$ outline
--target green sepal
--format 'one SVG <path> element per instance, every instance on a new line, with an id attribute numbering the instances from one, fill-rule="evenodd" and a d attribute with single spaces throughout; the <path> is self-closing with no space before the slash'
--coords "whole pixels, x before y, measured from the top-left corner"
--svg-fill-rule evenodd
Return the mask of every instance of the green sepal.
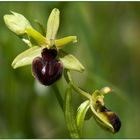
<path id="1" fill-rule="evenodd" d="M 31 64 L 34 58 L 41 55 L 41 48 L 37 46 L 35 46 L 33 47 L 28 49 L 21 53 L 14 59 L 12 63 L 12 67 L 15 69 L 19 67 L 20 67 Z"/>
<path id="2" fill-rule="evenodd" d="M 76 43 L 77 41 L 77 36 L 69 36 L 59 39 L 55 40 L 55 45 L 58 49 L 62 49 L 64 46 L 65 45 L 72 42 L 72 43 Z"/>
<path id="3" fill-rule="evenodd" d="M 79 60 L 72 55 L 65 52 L 61 50 L 60 49 L 58 56 L 59 54 L 59 58 L 62 62 L 64 66 L 64 68 L 71 70 L 74 70 L 79 72 L 83 72 L 85 69 L 83 65 L 79 62 Z"/>
<path id="4" fill-rule="evenodd" d="M 11 11 L 12 14 L 10 14 L 4 15 L 4 21 L 6 25 L 10 30 L 18 35 L 21 35 L 25 34 L 26 30 L 26 28 L 31 27 L 31 25 L 29 21 L 21 14 Z"/>
<path id="5" fill-rule="evenodd" d="M 54 42 L 59 26 L 59 17 L 60 11 L 56 8 L 54 8 L 51 13 L 48 19 L 47 28 L 47 32 L 46 36 L 50 42 L 50 46 L 53 46 L 55 42 Z"/>
<path id="6" fill-rule="evenodd" d="M 87 112 L 90 106 L 90 102 L 91 101 L 87 100 L 85 101 L 78 107 L 76 119 L 77 125 L 78 128 L 80 133 L 82 134 L 82 130 L 85 118 Z"/>

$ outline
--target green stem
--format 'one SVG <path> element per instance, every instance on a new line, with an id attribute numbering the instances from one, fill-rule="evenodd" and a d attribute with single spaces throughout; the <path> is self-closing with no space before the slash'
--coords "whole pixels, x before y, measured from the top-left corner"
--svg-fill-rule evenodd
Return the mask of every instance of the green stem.
<path id="1" fill-rule="evenodd" d="M 89 99 L 93 98 L 92 97 L 90 94 L 84 91 L 78 87 L 73 84 L 71 84 L 72 87 L 76 92 L 81 93 L 79 94 Z"/>
<path id="2" fill-rule="evenodd" d="M 64 110 L 63 103 L 64 101 L 58 89 L 56 84 L 54 84 L 52 88 L 53 88 L 54 92 L 54 93 L 59 104 L 63 112 Z"/>
<path id="3" fill-rule="evenodd" d="M 71 84 L 72 88 L 78 93 L 83 96 L 89 99 L 89 101 L 92 97 L 90 94 L 81 89 L 75 85 L 70 74 L 70 71 L 66 70 L 64 74 L 65 76 L 65 80 L 66 78 L 67 83 Z"/>

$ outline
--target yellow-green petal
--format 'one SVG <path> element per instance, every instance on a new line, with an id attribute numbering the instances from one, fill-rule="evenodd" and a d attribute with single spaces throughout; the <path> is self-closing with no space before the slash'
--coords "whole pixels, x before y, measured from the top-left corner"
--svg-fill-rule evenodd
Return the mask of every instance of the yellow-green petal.
<path id="1" fill-rule="evenodd" d="M 55 46 L 59 49 L 63 48 L 64 46 L 65 45 L 72 42 L 72 43 L 76 43 L 77 41 L 77 36 L 69 36 L 59 39 L 55 40 Z"/>
<path id="2" fill-rule="evenodd" d="M 47 46 L 48 44 L 47 38 L 46 38 L 37 31 L 31 27 L 27 28 L 26 29 L 26 33 L 35 40 L 38 44 L 38 45 L 42 47 L 43 46 Z"/>

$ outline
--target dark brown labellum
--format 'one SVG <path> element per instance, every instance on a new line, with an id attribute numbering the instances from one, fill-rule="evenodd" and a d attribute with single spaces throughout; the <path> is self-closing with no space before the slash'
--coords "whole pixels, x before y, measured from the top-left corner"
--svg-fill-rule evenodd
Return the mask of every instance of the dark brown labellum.
<path id="1" fill-rule="evenodd" d="M 63 66 L 61 62 L 62 61 L 57 60 L 56 58 L 57 54 L 57 50 L 53 49 L 50 49 L 44 48 L 41 53 L 41 56 L 43 57 L 38 57 L 34 58 L 33 62 L 32 63 L 32 69 L 33 75 L 34 75 L 36 79 L 38 79 L 39 82 L 44 85 L 50 85 L 52 84 L 60 78 L 62 74 L 63 70 Z"/>
<path id="2" fill-rule="evenodd" d="M 112 125 L 114 129 L 114 132 L 118 132 L 121 126 L 121 122 L 118 116 L 115 112 L 113 112 L 105 107 L 106 106 L 102 106 L 100 111 L 104 113 L 104 116 L 105 114 Z"/>
<path id="3" fill-rule="evenodd" d="M 118 132 L 120 130 L 121 126 L 121 122 L 119 118 L 116 113 L 112 112 L 108 112 L 106 113 L 110 121 L 110 122 L 112 125 L 114 129 L 114 132 Z"/>

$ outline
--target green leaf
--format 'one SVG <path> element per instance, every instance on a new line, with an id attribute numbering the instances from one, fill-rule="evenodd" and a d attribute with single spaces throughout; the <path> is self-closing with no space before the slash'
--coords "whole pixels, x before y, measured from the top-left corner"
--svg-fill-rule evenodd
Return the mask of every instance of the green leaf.
<path id="1" fill-rule="evenodd" d="M 21 53 L 16 57 L 12 63 L 12 67 L 15 69 L 19 67 L 20 67 L 31 64 L 34 58 L 41 55 L 41 48 L 37 46 L 33 47 Z"/>
<path id="2" fill-rule="evenodd" d="M 73 42 L 71 43 L 76 43 L 77 41 L 77 36 L 69 36 L 56 40 L 55 41 L 55 46 L 59 49 L 63 48 L 63 46 L 67 44 Z"/>
<path id="3" fill-rule="evenodd" d="M 22 15 L 15 12 L 11 11 L 12 14 L 6 15 L 4 15 L 4 21 L 8 28 L 12 31 L 18 35 L 22 35 L 25 34 L 26 29 L 27 27 L 31 27 L 30 22 Z"/>
<path id="4" fill-rule="evenodd" d="M 89 108 L 90 104 L 89 100 L 87 100 L 83 102 L 79 107 L 77 111 L 77 115 L 76 119 L 78 128 L 81 134 L 82 134 L 82 130 L 85 118 L 85 116 Z"/>
<path id="5" fill-rule="evenodd" d="M 66 91 L 64 103 L 64 112 L 65 116 L 66 124 L 70 133 L 71 138 L 79 138 L 80 136 L 79 137 L 79 133 L 76 123 L 76 119 L 73 111 L 72 104 L 72 91 L 71 87 L 68 87 L 68 89 Z"/>
<path id="6" fill-rule="evenodd" d="M 65 52 L 61 50 L 59 52 L 59 58 L 62 62 L 64 66 L 64 68 L 71 70 L 74 70 L 79 72 L 83 72 L 85 70 L 84 66 L 80 63 L 78 59 L 77 59 L 72 55 Z"/>
<path id="7" fill-rule="evenodd" d="M 46 37 L 49 39 L 47 40 L 51 40 L 50 41 L 51 46 L 54 45 L 55 42 L 54 42 L 59 26 L 59 15 L 60 13 L 58 9 L 56 8 L 54 8 L 51 13 L 48 20 L 47 27 L 47 32 Z"/>

